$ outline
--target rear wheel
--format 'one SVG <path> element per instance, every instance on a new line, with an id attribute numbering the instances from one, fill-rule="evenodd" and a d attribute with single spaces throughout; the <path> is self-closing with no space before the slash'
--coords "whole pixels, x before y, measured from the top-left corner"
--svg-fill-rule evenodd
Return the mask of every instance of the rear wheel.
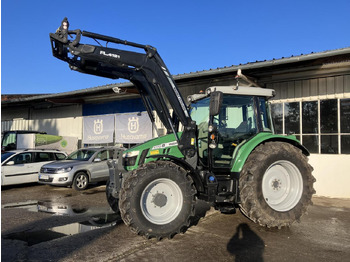
<path id="1" fill-rule="evenodd" d="M 308 163 L 307 157 L 297 148 L 289 143 L 277 142 L 268 142 L 258 146 L 249 156 L 242 170 L 240 179 L 241 211 L 251 220 L 263 226 L 280 228 L 284 226 L 289 226 L 295 221 L 299 221 L 301 216 L 305 213 L 307 208 L 311 203 L 312 194 L 314 194 L 313 183 L 316 181 L 312 175 L 312 168 Z"/>
<path id="2" fill-rule="evenodd" d="M 195 197 L 196 191 L 192 179 L 184 169 L 171 162 L 161 161 L 147 163 L 136 170 L 125 180 L 120 196 L 120 210 L 123 221 L 135 232 L 148 238 L 154 237 L 158 239 L 165 238 L 172 238 L 175 234 L 185 232 L 190 225 L 195 215 Z"/>
<path id="3" fill-rule="evenodd" d="M 73 180 L 73 182 L 72 186 L 74 189 L 79 191 L 84 190 L 86 189 L 88 185 L 89 179 L 87 174 L 83 172 L 80 172 L 76 174 Z"/>

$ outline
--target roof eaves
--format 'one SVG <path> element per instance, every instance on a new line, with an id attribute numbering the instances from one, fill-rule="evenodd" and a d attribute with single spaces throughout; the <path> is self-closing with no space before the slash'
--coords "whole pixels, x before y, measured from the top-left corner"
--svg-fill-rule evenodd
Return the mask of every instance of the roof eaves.
<path id="1" fill-rule="evenodd" d="M 175 80 L 180 80 L 184 79 L 200 77 L 213 75 L 217 74 L 230 73 L 235 72 L 239 69 L 243 70 L 263 68 L 264 67 L 268 67 L 299 62 L 328 57 L 333 56 L 346 54 L 350 54 L 350 47 L 346 47 L 348 48 L 343 48 L 334 50 L 330 50 L 316 53 L 312 53 L 304 55 L 302 54 L 298 56 L 293 56 L 285 58 L 285 57 L 278 59 L 267 60 L 263 61 L 249 62 L 245 64 L 235 65 L 228 67 L 192 72 L 188 74 L 181 74 L 173 76 Z"/>

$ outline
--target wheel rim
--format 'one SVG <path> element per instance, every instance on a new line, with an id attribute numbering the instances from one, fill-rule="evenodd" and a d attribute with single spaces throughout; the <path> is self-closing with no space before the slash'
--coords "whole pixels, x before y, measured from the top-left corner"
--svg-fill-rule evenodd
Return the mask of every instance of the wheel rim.
<path id="1" fill-rule="evenodd" d="M 268 168 L 263 177 L 262 184 L 262 192 L 265 200 L 268 205 L 273 209 L 277 211 L 282 212 L 288 211 L 295 207 L 298 204 L 303 192 L 303 183 L 302 176 L 298 168 L 294 164 L 290 162 L 285 160 L 281 160 L 274 163 Z"/>
<path id="2" fill-rule="evenodd" d="M 86 187 L 87 183 L 87 177 L 84 175 L 78 175 L 77 179 L 76 180 L 76 184 L 77 188 L 81 189 Z"/>
<path id="3" fill-rule="evenodd" d="M 183 196 L 180 187 L 173 181 L 169 179 L 164 178 L 160 178 L 153 181 L 146 186 L 142 193 L 140 201 L 141 210 L 146 219 L 151 222 L 155 224 L 161 225 L 166 224 L 174 220 L 179 214 L 182 208 L 183 204 Z"/>

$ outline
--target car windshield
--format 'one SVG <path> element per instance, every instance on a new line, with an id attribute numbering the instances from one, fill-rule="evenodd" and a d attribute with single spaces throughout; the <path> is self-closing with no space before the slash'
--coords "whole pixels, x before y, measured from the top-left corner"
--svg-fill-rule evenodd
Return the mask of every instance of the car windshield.
<path id="1" fill-rule="evenodd" d="M 10 152 L 4 152 L 6 153 L 2 153 L 1 156 L 1 163 L 11 156 L 15 154 L 16 153 Z"/>
<path id="2" fill-rule="evenodd" d="M 94 150 L 84 149 L 80 149 L 70 154 L 67 159 L 71 160 L 88 161 L 93 155 L 96 151 Z"/>

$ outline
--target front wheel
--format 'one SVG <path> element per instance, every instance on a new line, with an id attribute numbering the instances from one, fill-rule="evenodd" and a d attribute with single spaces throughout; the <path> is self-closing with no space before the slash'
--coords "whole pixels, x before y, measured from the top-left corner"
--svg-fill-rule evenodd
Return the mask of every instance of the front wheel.
<path id="1" fill-rule="evenodd" d="M 258 146 L 249 156 L 242 170 L 240 178 L 240 191 L 241 201 L 240 208 L 243 214 L 253 221 L 263 226 L 280 228 L 284 226 L 289 226 L 295 221 L 299 221 L 301 216 L 305 213 L 307 208 L 311 203 L 312 194 L 314 194 L 313 183 L 316 181 L 312 175 L 312 168 L 308 163 L 307 157 L 297 148 L 289 143 L 279 142 L 268 142 Z"/>
<path id="2" fill-rule="evenodd" d="M 185 232 L 193 220 L 195 215 L 195 197 L 196 191 L 192 179 L 184 169 L 171 162 L 163 161 L 151 162 L 142 166 L 136 170 L 125 180 L 120 195 L 120 210 L 123 221 L 135 232 L 148 238 L 154 238 L 161 239 L 166 237 L 171 239 L 175 234 Z"/>

